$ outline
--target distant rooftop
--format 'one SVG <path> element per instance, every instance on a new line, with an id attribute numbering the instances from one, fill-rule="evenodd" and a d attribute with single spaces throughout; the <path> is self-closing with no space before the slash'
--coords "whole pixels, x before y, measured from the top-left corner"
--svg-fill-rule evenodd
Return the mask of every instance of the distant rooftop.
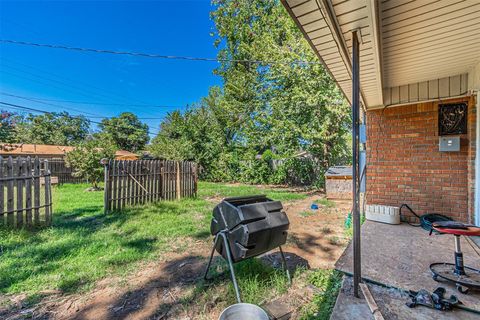
<path id="1" fill-rule="evenodd" d="M 71 146 L 52 145 L 34 144 L 22 144 L 0 143 L 0 155 L 5 156 L 38 156 L 63 157 L 66 153 L 75 149 L 75 147 Z M 139 157 L 134 153 L 123 150 L 118 150 L 115 154 L 115 158 L 119 160 L 127 160 L 136 159 Z"/>

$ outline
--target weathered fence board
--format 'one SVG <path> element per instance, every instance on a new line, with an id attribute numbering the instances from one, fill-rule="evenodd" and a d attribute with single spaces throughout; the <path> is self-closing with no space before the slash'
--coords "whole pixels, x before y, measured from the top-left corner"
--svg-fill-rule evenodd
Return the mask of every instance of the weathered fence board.
<path id="1" fill-rule="evenodd" d="M 24 226 L 41 225 L 50 225 L 52 220 L 52 206 L 51 185 L 50 172 L 47 160 L 18 157 L 14 161 L 12 157 L 5 159 L 0 156 L 0 224 L 5 224 L 10 227 L 15 227 L 20 228 Z M 43 184 L 39 183 L 41 179 L 45 180 Z"/>
<path id="2" fill-rule="evenodd" d="M 110 160 L 105 167 L 105 192 L 104 203 L 106 212 L 122 210 L 124 207 L 165 200 L 172 200 L 187 197 L 195 196 L 197 191 L 197 166 L 195 163 L 186 161 L 181 162 L 177 161 L 161 160 Z"/>

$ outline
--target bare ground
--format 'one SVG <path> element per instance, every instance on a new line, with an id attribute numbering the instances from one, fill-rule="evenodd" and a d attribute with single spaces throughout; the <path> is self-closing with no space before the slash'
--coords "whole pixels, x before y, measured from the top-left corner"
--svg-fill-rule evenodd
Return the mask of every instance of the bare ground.
<path id="1" fill-rule="evenodd" d="M 21 295 L 0 297 L 0 319 L 92 319 L 217 319 L 219 314 L 227 305 L 223 298 L 225 292 L 220 291 L 207 300 L 201 297 L 196 285 L 202 278 L 210 248 L 211 241 L 184 239 L 191 245 L 183 252 L 172 252 L 163 254 L 161 260 L 137 265 L 137 272 L 127 277 L 111 277 L 98 282 L 94 289 L 86 293 L 70 295 L 63 295 L 57 292 L 45 292 L 44 298 L 32 307 L 25 308 L 25 296 Z M 344 218 L 349 209 L 348 202 L 337 201 L 333 207 L 320 206 L 319 210 L 309 210 L 311 203 L 320 198 L 320 194 L 312 194 L 307 199 L 284 204 L 290 221 L 289 238 L 284 248 L 290 270 L 300 265 L 309 268 L 331 268 L 343 251 L 348 241 L 344 236 Z M 275 298 L 288 300 L 290 305 L 298 307 L 308 302 L 312 294 L 312 289 L 301 276 L 296 278 L 286 294 Z M 264 256 L 263 260 L 274 265 L 280 265 L 280 259 L 277 251 Z"/>

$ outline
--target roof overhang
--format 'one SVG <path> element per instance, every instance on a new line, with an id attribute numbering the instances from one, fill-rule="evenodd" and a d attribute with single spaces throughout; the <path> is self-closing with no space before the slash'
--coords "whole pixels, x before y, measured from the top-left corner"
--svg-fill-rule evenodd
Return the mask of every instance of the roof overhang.
<path id="1" fill-rule="evenodd" d="M 480 8 L 480 1 L 474 0 L 281 0 L 283 4 L 302 32 L 312 48 L 343 92 L 348 100 L 351 101 L 352 71 L 351 57 L 352 49 L 352 31 L 358 30 L 360 35 L 360 86 L 362 103 L 369 109 L 469 95 L 471 91 L 480 89 Z"/>

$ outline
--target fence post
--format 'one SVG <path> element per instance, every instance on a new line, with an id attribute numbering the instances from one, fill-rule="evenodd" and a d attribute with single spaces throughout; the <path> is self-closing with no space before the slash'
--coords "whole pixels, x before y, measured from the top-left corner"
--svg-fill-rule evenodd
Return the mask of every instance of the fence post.
<path id="1" fill-rule="evenodd" d="M 33 180 L 32 173 L 32 160 L 29 155 L 27 158 L 26 165 L 24 168 L 26 175 L 25 173 L 26 179 L 25 183 L 26 193 L 25 191 L 26 222 L 27 226 L 31 226 L 33 224 L 32 215 L 32 178 Z"/>
<path id="2" fill-rule="evenodd" d="M 40 222 L 40 202 L 41 204 L 40 197 L 40 162 L 38 157 L 35 157 L 34 162 L 34 176 L 33 180 L 34 192 L 34 224 L 38 225 Z"/>
<path id="3" fill-rule="evenodd" d="M 176 161 L 176 193 L 177 199 L 181 199 L 181 182 L 180 161 Z"/>
<path id="4" fill-rule="evenodd" d="M 193 166 L 194 185 L 194 189 L 193 192 L 195 197 L 197 196 L 198 182 L 198 167 L 197 163 L 194 163 Z"/>
<path id="5" fill-rule="evenodd" d="M 49 166 L 48 160 L 44 160 L 44 177 L 45 199 L 45 221 L 46 225 L 50 225 L 52 220 L 52 215 L 51 188 L 51 180 Z"/>
<path id="6" fill-rule="evenodd" d="M 16 226 L 17 228 L 23 226 L 23 210 L 24 212 L 23 203 L 23 182 L 24 184 L 23 175 L 23 168 L 24 162 L 23 158 L 19 157 L 16 160 L 16 166 L 14 174 L 18 175 L 17 176 L 16 181 L 17 195 L 16 218 Z"/>
<path id="7" fill-rule="evenodd" d="M 109 182 L 110 182 L 109 175 L 109 160 L 105 158 L 101 159 L 100 163 L 104 165 L 104 214 L 107 214 L 110 210 L 109 191 L 110 193 Z"/>
<path id="8" fill-rule="evenodd" d="M 14 225 L 14 180 L 13 158 L 10 156 L 7 161 L 7 216 L 7 223 L 10 227 Z"/>

